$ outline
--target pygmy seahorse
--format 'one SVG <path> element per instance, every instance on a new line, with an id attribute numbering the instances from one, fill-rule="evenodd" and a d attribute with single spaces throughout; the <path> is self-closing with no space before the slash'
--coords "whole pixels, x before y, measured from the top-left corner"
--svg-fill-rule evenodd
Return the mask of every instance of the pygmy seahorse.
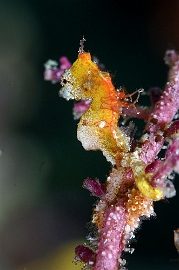
<path id="1" fill-rule="evenodd" d="M 78 139 L 86 150 L 101 150 L 106 159 L 114 165 L 118 166 L 125 163 L 124 167 L 131 167 L 133 171 L 136 183 L 141 192 L 148 197 L 154 200 L 160 200 L 163 194 L 156 188 L 151 187 L 146 177 L 144 164 L 136 153 L 130 153 L 130 139 L 118 126 L 118 120 L 121 114 L 123 107 L 127 107 L 132 104 L 129 100 L 130 95 L 126 95 L 123 89 L 116 90 L 112 83 L 110 74 L 99 70 L 98 66 L 92 61 L 90 53 L 85 52 L 81 50 L 78 55 L 78 59 L 73 64 L 70 69 L 65 71 L 61 79 L 62 88 L 59 93 L 63 97 L 67 100 L 74 99 L 78 101 L 79 100 L 91 99 L 91 104 L 87 111 L 82 116 L 78 125 L 77 134 Z"/>

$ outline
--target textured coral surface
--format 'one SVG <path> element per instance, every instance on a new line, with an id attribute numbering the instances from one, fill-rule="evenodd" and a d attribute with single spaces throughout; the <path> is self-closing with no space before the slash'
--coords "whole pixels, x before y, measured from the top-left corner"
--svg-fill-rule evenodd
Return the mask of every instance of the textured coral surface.
<path id="1" fill-rule="evenodd" d="M 83 183 L 83 187 L 89 190 L 93 195 L 98 197 L 99 199 L 93 211 L 92 223 L 96 226 L 96 232 L 95 237 L 89 237 L 89 246 L 85 245 L 81 245 L 76 248 L 76 260 L 82 261 L 85 269 L 102 270 L 106 269 L 111 270 L 124 269 L 125 262 L 122 258 L 122 251 L 134 252 L 130 247 L 130 243 L 143 218 L 149 218 L 154 214 L 153 201 L 157 201 L 167 197 L 171 197 L 175 195 L 175 189 L 171 180 L 172 171 L 179 172 L 179 142 L 178 135 L 179 125 L 177 112 L 179 108 L 179 62 L 178 54 L 174 51 L 167 51 L 164 59 L 170 68 L 168 80 L 163 91 L 157 88 L 151 88 L 150 93 L 152 104 L 151 108 L 145 109 L 136 104 L 140 93 L 144 90 L 140 89 L 129 95 L 123 88 L 115 89 L 108 72 L 101 71 L 97 64 L 91 60 L 91 54 L 84 51 L 84 38 L 80 43 L 79 55 L 77 59 L 69 69 L 69 61 L 65 58 L 66 68 L 63 66 L 58 69 L 56 65 L 53 73 L 54 67 L 48 65 L 45 73 L 48 80 L 59 81 L 59 77 L 55 78 L 55 74 L 58 74 L 57 69 L 64 72 L 60 75 L 62 87 L 59 95 L 67 100 L 74 99 L 79 102 L 75 104 L 74 111 L 75 118 L 80 118 L 77 131 L 77 138 L 82 144 L 85 150 L 100 150 L 112 167 L 105 184 L 101 184 L 98 179 L 87 178 Z M 143 118 L 146 124 L 142 137 L 136 141 L 133 137 L 135 129 L 133 123 L 126 126 L 122 126 L 118 125 L 120 117 L 125 113 L 130 117 Z M 163 148 L 166 148 L 165 153 L 165 158 L 160 159 L 158 155 Z"/>

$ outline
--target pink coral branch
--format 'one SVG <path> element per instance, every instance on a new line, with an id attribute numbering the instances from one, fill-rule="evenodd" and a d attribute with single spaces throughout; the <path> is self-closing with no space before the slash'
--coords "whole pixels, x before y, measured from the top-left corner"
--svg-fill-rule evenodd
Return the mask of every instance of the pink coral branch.
<path id="1" fill-rule="evenodd" d="M 105 185 L 101 184 L 98 179 L 93 179 L 88 177 L 88 178 L 85 179 L 83 183 L 83 188 L 87 189 L 91 192 L 93 196 L 98 196 L 96 197 L 102 198 L 104 197 L 106 192 L 106 188 Z"/>
<path id="2" fill-rule="evenodd" d="M 159 159 L 156 160 L 150 164 L 146 167 L 145 172 L 146 174 L 151 173 L 153 174 L 157 172 L 162 165 L 163 163 L 163 161 Z"/>
<path id="3" fill-rule="evenodd" d="M 150 116 L 147 123 L 146 130 L 151 133 L 157 134 L 158 131 L 162 131 L 166 128 L 167 124 L 171 122 L 179 107 L 179 85 L 178 80 L 173 80 L 172 78 L 172 80 L 168 82 L 162 95 L 160 99 L 156 104 L 153 111 Z"/>
<path id="4" fill-rule="evenodd" d="M 171 122 L 179 107 L 179 60 L 175 61 L 169 72 L 168 82 L 167 83 L 164 91 L 159 100 L 155 105 L 154 109 L 149 118 L 147 123 L 146 130 L 151 133 L 155 133 L 156 134 L 158 130 L 163 131 L 166 127 L 167 124 Z M 175 51 L 170 51 L 170 57 L 172 58 L 178 59 L 178 57 Z M 165 58 L 169 55 L 169 51 L 167 51 L 165 56 Z"/>
<path id="5" fill-rule="evenodd" d="M 173 122 L 170 126 L 170 127 L 166 129 L 164 133 L 164 137 L 169 137 L 173 135 L 174 135 L 174 134 L 179 132 L 179 120 L 177 120 Z"/>
<path id="6" fill-rule="evenodd" d="M 159 186 L 163 187 L 164 183 L 165 183 L 164 180 L 166 180 L 168 175 L 170 175 L 172 171 L 179 172 L 179 141 L 178 139 L 174 139 L 171 145 L 168 149 L 166 153 L 166 158 L 164 162 L 162 162 L 162 167 L 161 165 L 157 172 L 153 177 L 151 181 L 151 184 L 154 186 Z"/>
<path id="7" fill-rule="evenodd" d="M 112 84 L 111 79 L 109 74 L 100 70 L 91 60 L 90 54 L 84 52 L 84 45 L 82 41 L 77 61 L 71 68 L 68 59 L 64 57 L 60 59 L 60 67 L 58 68 L 56 62 L 46 63 L 45 79 L 54 82 L 61 80 L 62 87 L 60 95 L 68 100 L 70 99 L 81 100 L 75 104 L 73 112 L 76 119 L 81 118 L 78 127 L 78 138 L 86 150 L 101 150 L 113 167 L 104 185 L 98 179 L 86 178 L 82 186 L 89 190 L 93 195 L 98 197 L 99 200 L 93 212 L 92 223 L 96 225 L 97 231 L 97 238 L 91 239 L 89 247 L 85 245 L 81 245 L 76 248 L 76 259 L 85 263 L 84 269 L 89 268 L 93 270 L 117 270 L 119 266 L 123 267 L 124 262 L 121 258 L 123 251 L 127 251 L 130 240 L 134 235 L 135 230 L 139 227 L 140 222 L 143 217 L 149 217 L 154 214 L 153 205 L 153 201 L 161 199 L 165 197 L 171 197 L 175 195 L 175 189 L 171 179 L 172 171 L 179 172 L 179 120 L 174 121 L 179 107 L 179 55 L 174 51 L 167 51 L 164 58 L 165 62 L 169 65 L 170 69 L 167 83 L 163 92 L 158 87 L 150 88 L 149 93 L 151 100 L 151 108 L 135 107 L 135 103 L 129 103 L 131 95 L 127 95 L 122 91 L 116 90 Z M 139 141 L 134 143 L 133 133 L 135 129 L 132 124 L 118 128 L 117 123 L 121 113 L 125 114 L 129 117 L 135 117 L 143 119 L 147 122 L 143 135 Z M 158 154 L 166 142 L 170 144 L 163 159 L 158 159 Z M 70 69 L 64 73 L 64 69 Z"/>
<path id="8" fill-rule="evenodd" d="M 154 161 L 154 160 L 161 149 L 163 145 L 164 141 L 164 131 L 167 127 L 167 126 L 173 119 L 178 110 L 179 106 L 179 80 L 178 82 L 179 76 L 179 60 L 178 62 L 173 63 L 172 67 L 169 73 L 169 80 L 166 85 L 165 89 L 159 100 L 155 104 L 153 111 L 150 115 L 145 130 L 146 131 L 142 139 L 142 144 L 141 148 L 142 150 L 140 156 L 143 161 L 147 165 Z M 174 58 L 173 54 L 177 54 L 172 50 L 170 58 L 179 59 L 175 56 Z M 166 55 L 170 54 L 167 50 Z M 169 62 L 171 66 L 171 61 L 169 61 Z M 176 126 L 178 127 L 178 123 Z"/>
<path id="9" fill-rule="evenodd" d="M 116 205 L 112 205 L 105 211 L 104 216 L 104 226 L 101 230 L 97 253 L 96 262 L 95 267 L 94 265 L 93 270 L 117 270 L 119 265 L 119 259 L 124 248 L 125 243 L 124 238 L 124 230 L 126 223 L 127 216 L 126 211 L 122 202 L 119 201 Z"/>
<path id="10" fill-rule="evenodd" d="M 150 109 L 146 107 L 142 107 L 137 105 L 136 108 L 131 106 L 127 108 L 123 108 L 123 114 L 129 117 L 135 117 L 133 118 L 143 119 L 145 120 L 149 118 L 150 113 Z"/>
<path id="11" fill-rule="evenodd" d="M 52 81 L 50 82 L 55 83 L 60 82 L 62 74 L 63 74 L 65 70 L 69 69 L 71 67 L 71 63 L 69 61 L 67 57 L 63 56 L 59 59 L 59 61 L 60 65 L 58 69 L 58 62 L 57 62 L 53 60 L 49 60 L 43 65 L 45 66 L 44 79 L 47 81 Z"/>
<path id="12" fill-rule="evenodd" d="M 158 87 L 154 87 L 150 88 L 148 92 L 150 97 L 152 108 L 153 108 L 158 101 L 159 101 L 163 91 Z"/>
<path id="13" fill-rule="evenodd" d="M 86 99 L 86 100 L 79 101 L 74 104 L 73 111 L 73 115 L 75 120 L 79 119 L 82 115 L 83 114 L 85 113 L 90 106 L 91 105 L 91 101 L 90 99 Z"/>

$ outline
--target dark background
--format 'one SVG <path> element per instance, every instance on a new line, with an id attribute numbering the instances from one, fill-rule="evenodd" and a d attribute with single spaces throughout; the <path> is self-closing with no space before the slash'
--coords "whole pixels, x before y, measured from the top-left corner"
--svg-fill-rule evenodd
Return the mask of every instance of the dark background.
<path id="1" fill-rule="evenodd" d="M 43 80 L 43 65 L 49 59 L 58 60 L 60 56 L 66 55 L 71 62 L 76 61 L 79 45 L 79 41 L 84 34 L 86 40 L 85 49 L 98 57 L 112 75 L 116 86 L 125 85 L 129 93 L 142 86 L 146 91 L 152 86 L 164 87 L 167 77 L 167 68 L 163 62 L 164 51 L 169 48 L 175 48 L 179 50 L 179 1 L 165 0 L 145 1 L 89 0 L 15 1 L 1 1 L 0 6 L 0 155 L 0 270 L 14 270 L 21 265 L 45 256 L 67 241 L 84 237 L 87 233 L 85 225 L 90 219 L 92 209 L 95 199 L 85 190 L 81 188 L 82 182 L 87 176 L 100 178 L 103 182 L 111 167 L 100 152 L 85 152 L 76 138 L 76 128 L 77 122 L 73 120 L 72 113 L 73 102 L 68 102 L 58 97 L 59 84 L 53 85 Z M 133 255 L 126 255 L 129 270 L 142 269 L 179 269 L 179 263 L 171 260 L 177 258 L 177 253 L 173 243 L 173 229 L 179 228 L 179 195 L 171 199 L 155 203 L 156 218 L 143 222 L 132 246 L 136 249 Z M 178 191 L 177 176 L 175 182 Z"/>

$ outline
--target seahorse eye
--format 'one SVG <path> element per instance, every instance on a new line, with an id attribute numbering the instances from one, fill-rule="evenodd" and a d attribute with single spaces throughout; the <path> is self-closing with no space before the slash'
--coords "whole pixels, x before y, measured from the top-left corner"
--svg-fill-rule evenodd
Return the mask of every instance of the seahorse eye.
<path id="1" fill-rule="evenodd" d="M 65 80 L 64 78 L 62 81 L 63 84 L 66 84 L 67 82 L 66 78 Z"/>

